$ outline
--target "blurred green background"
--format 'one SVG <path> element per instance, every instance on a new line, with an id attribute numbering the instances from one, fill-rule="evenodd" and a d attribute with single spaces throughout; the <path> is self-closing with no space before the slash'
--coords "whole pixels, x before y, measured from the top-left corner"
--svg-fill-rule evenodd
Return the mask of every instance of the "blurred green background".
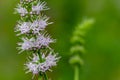
<path id="1" fill-rule="evenodd" d="M 73 75 L 74 75 L 72 66 L 70 66 L 68 62 L 69 56 L 69 50 L 71 45 L 69 41 L 70 41 L 71 36 L 74 29 L 85 17 L 89 18 L 93 18 L 95 19 L 95 23 L 93 27 L 89 32 L 85 39 L 86 39 L 86 46 L 87 52 L 84 56 L 85 65 L 84 65 L 80 71 L 80 80 L 120 80 L 120 28 L 120 0 L 45 0 L 48 4 L 48 5 L 51 9 L 44 14 L 46 14 L 51 17 L 51 21 L 55 22 L 53 23 L 55 24 L 50 25 L 47 29 L 52 36 L 57 39 L 57 43 L 53 45 L 53 48 L 55 48 L 55 51 L 60 53 L 60 55 L 62 58 L 58 64 L 58 66 L 54 68 L 52 73 L 48 73 L 50 78 L 53 80 L 73 80 Z M 23 65 L 26 61 L 26 55 L 25 53 L 18 55 L 18 51 L 16 49 L 16 44 L 19 40 L 19 38 L 15 36 L 14 29 L 15 24 L 16 26 L 16 21 L 19 19 L 17 15 L 13 14 L 14 10 L 14 8 L 19 1 L 20 0 L 0 0 L 0 80 L 31 80 L 31 75 L 29 74 L 25 74 L 24 67 Z"/>

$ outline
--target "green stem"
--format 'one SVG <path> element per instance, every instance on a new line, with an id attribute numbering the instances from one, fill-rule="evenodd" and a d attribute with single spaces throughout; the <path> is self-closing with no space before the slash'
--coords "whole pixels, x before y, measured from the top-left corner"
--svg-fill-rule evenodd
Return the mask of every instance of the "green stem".
<path id="1" fill-rule="evenodd" d="M 40 62 L 44 61 L 42 60 L 42 56 L 40 52 L 40 50 L 38 50 L 38 54 L 40 59 Z"/>
<path id="2" fill-rule="evenodd" d="M 39 77 L 38 80 L 42 80 L 42 77 Z"/>
<path id="3" fill-rule="evenodd" d="M 43 75 L 42 77 L 41 73 L 39 73 L 38 78 L 38 80 L 42 80 L 42 79 Z"/>
<path id="4" fill-rule="evenodd" d="M 38 80 L 42 80 L 43 77 L 44 80 L 48 80 L 47 74 L 45 73 L 42 74 L 40 71 L 38 78 Z M 40 50 L 38 50 L 38 54 L 40 59 L 40 62 L 43 62 L 42 56 L 40 52 Z"/>
<path id="5" fill-rule="evenodd" d="M 74 72 L 75 76 L 74 74 L 74 80 L 79 80 L 79 66 L 76 65 L 74 68 L 75 74 Z"/>
<path id="6" fill-rule="evenodd" d="M 44 80 L 48 80 L 47 74 L 45 73 L 43 73 Z"/>
<path id="7" fill-rule="evenodd" d="M 42 56 L 40 52 L 40 50 L 38 50 L 38 55 L 41 63 L 43 61 Z M 38 79 L 38 80 L 42 80 L 43 76 L 41 72 L 39 72 Z"/>

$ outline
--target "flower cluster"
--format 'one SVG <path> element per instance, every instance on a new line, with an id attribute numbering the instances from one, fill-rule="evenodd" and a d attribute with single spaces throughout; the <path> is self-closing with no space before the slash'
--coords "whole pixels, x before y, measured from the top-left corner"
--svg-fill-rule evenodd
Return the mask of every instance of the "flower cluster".
<path id="1" fill-rule="evenodd" d="M 16 13 L 18 13 L 22 16 L 24 16 L 29 14 L 33 15 L 31 14 L 38 14 L 38 15 L 42 13 L 40 12 L 50 9 L 46 6 L 46 2 L 43 2 L 39 0 L 21 0 L 20 3 L 21 4 L 18 4 L 17 8 L 14 9 L 18 12 Z"/>
<path id="2" fill-rule="evenodd" d="M 56 66 L 57 63 L 60 57 L 57 57 L 57 55 L 50 47 L 50 43 L 54 43 L 55 41 L 55 39 L 52 39 L 50 35 L 47 32 L 46 34 L 45 28 L 50 24 L 52 24 L 52 22 L 48 22 L 49 18 L 46 16 L 42 15 L 42 12 L 49 9 L 46 5 L 46 2 L 43 2 L 39 0 L 21 0 L 17 7 L 15 9 L 16 13 L 20 14 L 21 18 L 18 22 L 18 23 L 15 28 L 15 32 L 19 33 L 16 35 L 19 36 L 24 36 L 21 39 L 22 41 L 18 43 L 19 47 L 18 48 L 20 51 L 20 53 L 24 51 L 30 51 L 32 54 L 33 55 L 28 61 L 25 65 L 27 70 L 29 70 L 26 72 L 32 72 L 34 74 L 39 74 L 39 72 L 43 72 L 44 73 L 47 71 L 51 71 L 50 67 Z M 47 52 L 46 54 L 44 53 Z"/>
<path id="3" fill-rule="evenodd" d="M 26 51 L 30 50 L 28 51 L 41 49 L 45 47 L 50 49 L 49 45 L 50 43 L 54 43 L 56 41 L 54 39 L 50 39 L 52 38 L 48 35 L 47 35 L 40 34 L 36 36 L 36 37 L 37 38 L 33 37 L 29 39 L 27 37 L 23 38 L 22 39 L 23 42 L 19 42 L 18 45 L 19 45 L 18 49 L 21 50 L 20 53 L 24 51 Z"/>
<path id="4" fill-rule="evenodd" d="M 33 61 L 29 61 L 29 62 L 24 65 L 26 65 L 26 69 L 28 69 L 28 72 L 32 72 L 34 74 L 38 74 L 40 72 L 46 72 L 47 70 L 51 71 L 51 69 L 49 69 L 53 66 L 56 66 L 56 62 L 59 60 L 59 56 L 58 59 L 56 54 L 54 55 L 53 56 L 50 52 L 50 55 L 49 53 L 46 57 L 43 53 L 42 56 L 43 61 L 40 63 L 39 64 L 40 59 L 39 56 L 34 54 L 33 57 L 34 58 L 29 58 Z"/>
<path id="5" fill-rule="evenodd" d="M 19 21 L 16 28 L 15 27 L 16 32 L 20 32 L 16 35 L 27 34 L 32 34 L 30 33 L 34 34 L 38 34 L 41 32 L 39 31 L 44 31 L 47 25 L 48 26 L 50 24 L 52 24 L 52 22 L 46 22 L 50 19 L 46 16 L 41 16 L 39 17 L 35 20 L 31 21 L 33 22 L 29 21 L 27 22 Z"/>

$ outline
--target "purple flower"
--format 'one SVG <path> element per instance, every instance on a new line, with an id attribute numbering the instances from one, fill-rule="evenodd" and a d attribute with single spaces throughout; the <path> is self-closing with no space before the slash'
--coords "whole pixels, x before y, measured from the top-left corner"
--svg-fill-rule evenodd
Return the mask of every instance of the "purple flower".
<path id="1" fill-rule="evenodd" d="M 47 35 L 40 34 L 37 36 L 36 43 L 37 47 L 43 47 L 41 46 L 45 47 L 43 46 L 48 47 L 49 47 L 50 42 L 51 43 L 54 43 L 56 41 L 52 39 L 51 38 L 50 36 L 46 34 Z"/>
<path id="2" fill-rule="evenodd" d="M 28 13 L 27 9 L 21 6 L 21 4 L 18 4 L 17 8 L 14 9 L 18 12 L 16 13 L 18 13 L 22 16 L 25 16 L 27 13 L 28 15 Z"/>
<path id="3" fill-rule="evenodd" d="M 32 8 L 32 12 L 35 12 L 36 14 L 40 14 L 41 11 L 48 10 L 50 8 L 46 7 L 46 2 L 40 2 L 36 5 L 33 5 Z"/>
<path id="4" fill-rule="evenodd" d="M 46 72 L 47 70 L 51 71 L 51 69 L 50 68 L 57 65 L 57 63 L 60 58 L 61 57 L 57 57 L 57 54 L 53 55 L 51 54 L 53 53 L 49 53 L 46 57 L 43 53 L 42 55 L 42 59 L 45 61 L 42 62 L 41 63 L 38 55 L 33 55 L 33 59 L 32 57 L 31 61 L 29 60 L 30 61 L 25 64 L 26 66 L 27 71 L 28 70 L 27 72 L 33 72 L 31 73 L 36 74 L 41 71 L 42 72 Z"/>

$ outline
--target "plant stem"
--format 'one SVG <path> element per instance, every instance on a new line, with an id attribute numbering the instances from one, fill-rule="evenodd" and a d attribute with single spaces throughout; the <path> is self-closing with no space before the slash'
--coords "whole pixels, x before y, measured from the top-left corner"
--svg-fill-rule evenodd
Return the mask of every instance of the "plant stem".
<path id="1" fill-rule="evenodd" d="M 74 80 L 79 80 L 79 66 L 77 65 L 75 65 L 74 69 L 75 73 L 74 71 L 75 76 L 74 74 Z"/>
<path id="2" fill-rule="evenodd" d="M 40 73 L 38 76 L 38 80 L 42 80 L 42 75 Z"/>
<path id="3" fill-rule="evenodd" d="M 43 73 L 44 80 L 48 80 L 47 74 L 45 73 Z"/>
<path id="4" fill-rule="evenodd" d="M 41 73 L 41 71 L 40 73 L 39 71 L 38 80 L 42 80 L 43 76 Z M 38 50 L 38 53 L 39 57 L 41 63 L 42 61 L 42 54 L 41 56 L 40 50 Z"/>
<path id="5" fill-rule="evenodd" d="M 39 76 L 38 80 L 42 80 L 41 76 L 40 78 Z"/>
<path id="6" fill-rule="evenodd" d="M 48 80 L 47 74 L 44 72 L 43 74 L 39 73 L 38 80 L 42 80 L 42 76 L 44 80 Z M 43 62 L 42 55 L 41 56 L 40 50 L 38 50 L 38 54 L 40 59 L 40 62 Z"/>
<path id="7" fill-rule="evenodd" d="M 42 56 L 40 52 L 40 50 L 38 50 L 38 54 L 40 59 L 40 62 L 44 61 L 42 60 Z"/>

